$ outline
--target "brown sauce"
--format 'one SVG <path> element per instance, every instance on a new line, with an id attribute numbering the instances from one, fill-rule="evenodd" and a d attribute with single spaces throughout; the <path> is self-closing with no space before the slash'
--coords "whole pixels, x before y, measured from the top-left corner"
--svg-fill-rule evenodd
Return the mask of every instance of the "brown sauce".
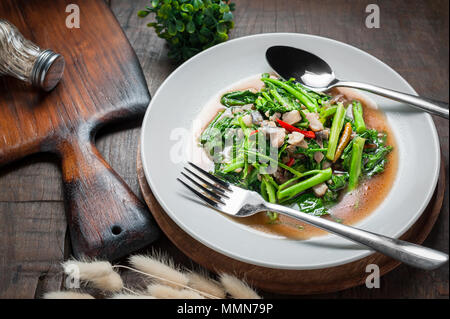
<path id="1" fill-rule="evenodd" d="M 332 94 L 341 93 L 348 99 L 357 99 L 362 103 L 364 112 L 364 119 L 367 127 L 383 132 L 387 132 L 387 144 L 393 146 L 393 150 L 388 154 L 387 159 L 388 160 L 383 173 L 376 175 L 370 179 L 362 181 L 358 187 L 353 192 L 344 194 L 336 205 L 331 208 L 331 216 L 323 217 L 329 219 L 338 221 L 348 225 L 354 224 L 365 218 L 376 209 L 388 194 L 394 182 L 397 170 L 398 160 L 398 153 L 394 136 L 383 113 L 377 109 L 374 103 L 356 91 L 349 89 L 341 89 Z M 276 222 L 271 223 L 265 212 L 250 217 L 244 218 L 231 218 L 235 221 L 265 233 L 295 239 L 307 239 L 313 237 L 327 234 L 328 233 L 315 227 L 280 214 Z M 244 81 L 238 86 L 232 88 L 242 90 L 255 87 L 255 79 L 253 78 L 248 81 Z M 217 101 L 213 101 L 212 106 L 217 108 Z M 206 126 L 212 118 L 211 117 L 205 122 Z M 206 167 L 209 165 L 202 165 Z"/>

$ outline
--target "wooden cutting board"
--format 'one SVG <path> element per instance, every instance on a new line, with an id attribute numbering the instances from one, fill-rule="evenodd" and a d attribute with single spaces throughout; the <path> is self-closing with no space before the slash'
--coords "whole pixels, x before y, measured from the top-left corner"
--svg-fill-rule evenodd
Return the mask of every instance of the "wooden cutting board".
<path id="1" fill-rule="evenodd" d="M 49 48 L 65 57 L 66 67 L 62 81 L 52 92 L 47 93 L 34 89 L 15 79 L 6 77 L 0 78 L 0 166 L 34 153 L 49 152 L 59 157 L 61 162 L 67 217 L 74 255 L 105 258 L 111 260 L 119 258 L 154 241 L 159 236 L 159 231 L 147 209 L 118 175 L 102 157 L 93 142 L 98 129 L 108 123 L 132 118 L 143 114 L 150 100 L 146 82 L 136 55 L 112 13 L 102 0 L 0 0 L 0 17 L 7 19 L 17 27 L 23 35 L 44 49 Z M 77 4 L 80 10 L 80 28 L 66 28 L 67 4 Z"/>

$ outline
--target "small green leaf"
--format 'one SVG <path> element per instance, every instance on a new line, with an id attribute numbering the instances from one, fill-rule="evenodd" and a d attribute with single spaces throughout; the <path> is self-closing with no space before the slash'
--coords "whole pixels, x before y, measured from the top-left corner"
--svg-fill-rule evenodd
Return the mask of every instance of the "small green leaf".
<path id="1" fill-rule="evenodd" d="M 216 37 L 219 42 L 223 42 L 228 40 L 229 37 L 228 36 L 226 33 L 218 33 L 217 32 Z"/>
<path id="2" fill-rule="evenodd" d="M 152 0 L 152 2 L 151 3 L 154 8 L 156 8 L 159 4 L 159 0 Z"/>
<path id="3" fill-rule="evenodd" d="M 194 33 L 196 28 L 195 29 L 195 25 L 193 21 L 189 21 L 186 26 L 186 29 L 188 33 Z"/>
<path id="4" fill-rule="evenodd" d="M 171 22 L 169 22 L 168 27 L 168 33 L 173 36 L 176 35 L 177 31 L 177 28 L 175 23 Z"/>
<path id="5" fill-rule="evenodd" d="M 233 14 L 230 12 L 225 12 L 223 15 L 223 20 L 226 21 L 232 21 L 233 19 Z"/>
<path id="6" fill-rule="evenodd" d="M 145 10 L 141 10 L 139 11 L 138 12 L 138 16 L 142 18 L 146 17 L 150 12 Z"/>
<path id="7" fill-rule="evenodd" d="M 201 25 L 203 24 L 204 16 L 200 14 L 196 15 L 195 14 L 194 20 L 197 25 Z"/>
<path id="8" fill-rule="evenodd" d="M 203 1 L 201 0 L 193 0 L 193 4 L 192 2 L 194 8 L 196 11 L 203 8 L 204 6 Z"/>
<path id="9" fill-rule="evenodd" d="M 200 32 L 199 30 L 200 34 L 206 37 L 210 35 L 212 33 L 211 30 L 210 30 L 204 26 L 200 29 Z"/>
<path id="10" fill-rule="evenodd" d="M 176 20 L 176 28 L 178 32 L 183 32 L 185 29 L 185 25 L 182 21 L 178 20 Z"/>
<path id="11" fill-rule="evenodd" d="M 224 13 L 230 11 L 229 6 L 225 3 L 221 1 L 220 4 L 220 13 Z"/>
<path id="12" fill-rule="evenodd" d="M 189 12 L 189 13 L 194 11 L 194 7 L 190 4 L 189 3 L 187 4 L 182 4 L 181 6 L 181 10 L 183 10 L 185 12 Z"/>
<path id="13" fill-rule="evenodd" d="M 226 34 L 227 32 L 227 27 L 225 23 L 221 22 L 222 23 L 218 23 L 217 26 L 217 32 L 220 33 Z"/>

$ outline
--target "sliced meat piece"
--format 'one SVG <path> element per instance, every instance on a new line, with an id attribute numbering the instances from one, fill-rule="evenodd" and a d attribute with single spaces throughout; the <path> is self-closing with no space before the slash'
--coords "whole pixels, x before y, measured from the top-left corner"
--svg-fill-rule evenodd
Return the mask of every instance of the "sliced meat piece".
<path id="1" fill-rule="evenodd" d="M 273 121 L 265 120 L 262 122 L 262 126 L 275 127 L 276 127 L 276 123 Z"/>
<path id="2" fill-rule="evenodd" d="M 322 183 L 317 185 L 311 188 L 313 189 L 315 195 L 319 197 L 320 197 L 324 196 L 328 189 L 327 185 L 324 183 Z"/>
<path id="3" fill-rule="evenodd" d="M 321 149 L 322 147 L 323 149 L 323 140 L 322 135 L 318 134 L 315 135 L 315 140 Z"/>
<path id="4" fill-rule="evenodd" d="M 341 103 L 345 101 L 345 98 L 343 94 L 338 94 L 334 96 L 329 100 L 330 104 L 334 104 L 338 102 L 342 102 Z"/>
<path id="5" fill-rule="evenodd" d="M 331 167 L 332 163 L 330 161 L 326 160 L 322 165 L 322 169 L 327 169 L 327 168 Z"/>
<path id="6" fill-rule="evenodd" d="M 298 146 L 298 147 L 307 149 L 308 147 L 308 142 L 307 144 L 306 140 L 303 140 Z"/>
<path id="7" fill-rule="evenodd" d="M 253 123 L 257 125 L 259 125 L 263 122 L 263 118 L 260 112 L 258 111 L 253 111 L 251 114 Z"/>
<path id="8" fill-rule="evenodd" d="M 321 131 L 316 132 L 316 136 L 320 136 L 323 139 L 328 140 L 329 138 L 330 129 L 329 128 L 325 128 Z"/>
<path id="9" fill-rule="evenodd" d="M 277 183 L 282 184 L 289 180 L 289 175 L 288 177 L 287 172 L 279 167 L 278 167 L 276 171 L 273 173 L 273 177 Z"/>
<path id="10" fill-rule="evenodd" d="M 304 135 L 298 132 L 295 132 L 295 131 L 289 134 L 288 135 L 288 144 L 296 146 L 300 146 L 300 145 L 304 139 Z"/>
<path id="11" fill-rule="evenodd" d="M 278 148 L 282 146 L 284 142 L 286 134 L 283 128 L 272 128 L 271 127 L 269 136 L 270 140 L 271 146 L 274 147 Z"/>
<path id="12" fill-rule="evenodd" d="M 229 118 L 233 117 L 233 116 L 232 112 L 230 108 L 228 108 L 222 113 L 222 117 L 229 117 Z"/>
<path id="13" fill-rule="evenodd" d="M 249 114 L 247 114 L 243 116 L 242 119 L 244 123 L 247 127 L 250 127 L 252 124 L 252 116 Z"/>
<path id="14" fill-rule="evenodd" d="M 267 137 L 273 132 L 276 132 L 274 131 L 280 128 L 277 128 L 275 122 L 266 120 L 264 120 L 263 122 L 262 120 L 261 127 L 257 130 L 262 133 Z"/>
<path id="15" fill-rule="evenodd" d="M 319 163 L 323 160 L 324 156 L 325 155 L 321 152 L 315 152 L 313 156 L 314 160 L 318 163 Z"/>
<path id="16" fill-rule="evenodd" d="M 301 121 L 301 116 L 299 111 L 297 110 L 292 110 L 292 111 L 284 113 L 281 120 L 291 125 L 293 125 Z"/>
<path id="17" fill-rule="evenodd" d="M 322 131 L 324 128 L 322 123 L 320 122 L 318 113 L 305 112 L 305 115 L 307 119 L 309 122 L 309 126 L 311 130 L 315 132 Z"/>
<path id="18" fill-rule="evenodd" d="M 275 120 L 280 119 L 281 115 L 281 113 L 277 112 L 273 114 L 273 115 L 269 117 L 269 120 L 273 121 L 277 121 Z"/>

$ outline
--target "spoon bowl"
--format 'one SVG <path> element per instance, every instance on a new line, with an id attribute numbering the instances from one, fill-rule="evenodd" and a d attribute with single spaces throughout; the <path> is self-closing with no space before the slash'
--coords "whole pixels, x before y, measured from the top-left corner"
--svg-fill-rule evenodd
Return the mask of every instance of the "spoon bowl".
<path id="1" fill-rule="evenodd" d="M 316 91 L 326 91 L 336 80 L 334 72 L 326 62 L 312 53 L 292 47 L 284 46 L 272 46 L 266 52 L 266 58 L 272 68 L 283 78 L 288 79 L 292 77 L 305 86 Z"/>

